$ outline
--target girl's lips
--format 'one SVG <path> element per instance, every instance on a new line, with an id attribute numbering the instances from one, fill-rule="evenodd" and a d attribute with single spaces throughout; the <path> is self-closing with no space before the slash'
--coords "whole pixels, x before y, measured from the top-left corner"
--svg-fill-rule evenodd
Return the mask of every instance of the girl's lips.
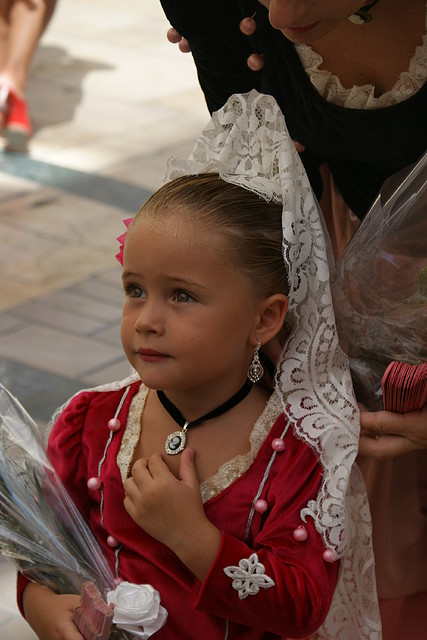
<path id="1" fill-rule="evenodd" d="M 302 33 L 310 31 L 316 27 L 320 22 L 320 20 L 304 26 L 298 27 L 286 27 L 284 30 L 297 33 Z"/>
<path id="2" fill-rule="evenodd" d="M 139 348 L 138 353 L 141 359 L 146 362 L 157 362 L 163 360 L 164 360 L 169 357 L 168 355 L 149 349 L 140 349 Z"/>

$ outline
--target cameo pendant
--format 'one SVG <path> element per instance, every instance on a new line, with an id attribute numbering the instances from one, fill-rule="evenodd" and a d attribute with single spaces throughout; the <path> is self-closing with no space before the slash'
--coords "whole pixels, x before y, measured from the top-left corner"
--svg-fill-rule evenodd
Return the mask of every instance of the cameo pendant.
<path id="1" fill-rule="evenodd" d="M 176 431 L 170 434 L 167 438 L 165 444 L 165 450 L 168 455 L 176 455 L 183 451 L 185 447 L 186 443 L 186 435 L 187 427 L 189 423 L 187 421 L 186 423 L 181 431 Z"/>

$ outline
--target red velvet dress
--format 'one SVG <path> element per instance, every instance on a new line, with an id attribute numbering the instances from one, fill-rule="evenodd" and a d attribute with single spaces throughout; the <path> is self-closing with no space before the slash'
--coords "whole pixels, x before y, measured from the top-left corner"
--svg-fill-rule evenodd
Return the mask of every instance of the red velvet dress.
<path id="1" fill-rule="evenodd" d="M 303 638 L 319 627 L 327 614 L 337 581 L 339 563 L 328 563 L 323 559 L 324 545 L 311 518 L 302 521 L 301 512 L 317 495 L 321 481 L 321 470 L 311 449 L 287 430 L 284 415 L 276 413 L 274 423 L 249 468 L 204 504 L 206 515 L 222 532 L 221 548 L 207 576 L 201 584 L 170 549 L 147 534 L 129 516 L 123 506 L 124 495 L 123 482 L 117 460 L 125 430 L 124 426 L 114 434 L 100 473 L 104 498 L 103 515 L 100 510 L 101 491 L 88 491 L 87 480 L 98 475 L 98 465 L 103 456 L 110 432 L 106 424 L 115 414 L 124 390 L 107 392 L 83 392 L 73 399 L 58 419 L 50 436 L 48 454 L 64 484 L 93 532 L 111 566 L 115 566 L 115 554 L 118 549 L 118 576 L 136 584 L 149 583 L 160 592 L 161 604 L 169 611 L 166 625 L 155 634 L 156 640 L 206 640 L 223 639 L 266 640 L 276 638 Z M 248 569 L 246 585 L 257 593 L 249 594 L 232 576 L 243 559 L 249 560 L 255 575 Z M 131 399 L 138 391 L 140 383 L 133 383 L 118 416 L 122 425 L 126 425 Z M 268 509 L 261 514 L 251 508 L 261 486 L 260 498 L 267 502 Z M 306 541 L 296 541 L 292 533 L 301 525 L 305 526 L 308 536 Z M 286 444 L 284 451 L 274 451 L 271 444 L 275 438 L 283 438 Z M 108 535 L 115 537 L 121 546 L 115 549 L 107 544 Z M 21 577 L 20 592 L 25 583 Z"/>

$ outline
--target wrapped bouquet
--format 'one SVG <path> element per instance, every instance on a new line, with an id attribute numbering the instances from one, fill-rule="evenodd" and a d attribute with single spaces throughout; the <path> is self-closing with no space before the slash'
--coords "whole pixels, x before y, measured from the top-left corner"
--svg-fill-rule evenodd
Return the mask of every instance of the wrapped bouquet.
<path id="1" fill-rule="evenodd" d="M 79 628 L 85 637 L 126 639 L 133 638 L 148 638 L 164 624 L 167 613 L 160 605 L 158 593 L 149 585 L 130 585 L 124 582 L 119 587 L 93 535 L 79 513 L 45 454 L 45 448 L 38 427 L 15 398 L 0 383 L 0 553 L 14 562 L 19 571 L 33 581 L 46 585 L 57 593 L 83 593 L 82 601 L 77 622 L 82 622 Z M 85 616 L 91 619 L 88 624 L 93 622 L 103 629 L 102 633 L 91 635 L 84 634 Z M 114 619 L 93 594 L 94 591 L 114 607 Z"/>
<path id="2" fill-rule="evenodd" d="M 409 403 L 410 408 L 419 408 L 425 400 L 427 361 L 427 153 L 410 170 L 397 174 L 385 182 L 378 197 L 335 266 L 331 279 L 335 310 L 341 345 L 349 358 L 357 398 L 370 410 L 383 409 L 383 385 L 397 379 L 403 394 L 410 394 L 409 371 L 418 377 L 423 388 L 418 394 L 420 404 Z M 397 378 L 390 375 L 390 365 L 393 361 L 406 365 L 404 375 L 399 365 L 393 365 L 394 371 L 401 371 Z M 416 372 L 412 365 L 421 365 Z"/>

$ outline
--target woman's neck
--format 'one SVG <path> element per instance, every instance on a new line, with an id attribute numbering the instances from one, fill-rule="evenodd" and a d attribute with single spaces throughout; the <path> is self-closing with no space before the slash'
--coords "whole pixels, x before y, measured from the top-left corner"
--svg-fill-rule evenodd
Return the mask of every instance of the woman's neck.
<path id="1" fill-rule="evenodd" d="M 422 45 L 425 28 L 426 5 L 425 0 L 413 0 L 409 3 L 404 3 L 400 0 L 382 0 L 372 10 L 373 20 L 363 25 L 355 25 L 347 20 L 342 22 L 335 30 L 313 43 L 312 48 L 323 57 L 323 62 L 320 68 L 328 71 L 339 78 L 342 85 L 347 89 L 368 84 L 375 86 L 378 95 L 392 90 L 401 74 L 409 69 L 410 62 L 415 53 L 416 47 Z"/>

